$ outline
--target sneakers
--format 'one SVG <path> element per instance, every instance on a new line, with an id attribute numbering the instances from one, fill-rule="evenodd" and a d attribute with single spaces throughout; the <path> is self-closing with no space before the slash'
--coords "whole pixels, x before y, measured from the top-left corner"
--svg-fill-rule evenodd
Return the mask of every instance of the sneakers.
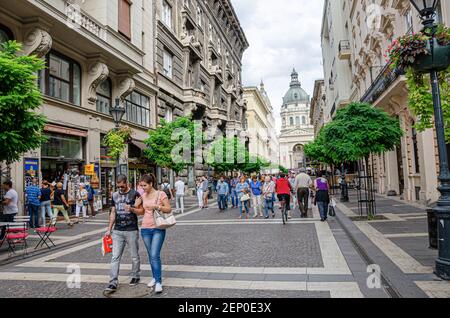
<path id="1" fill-rule="evenodd" d="M 146 286 L 149 288 L 153 288 L 156 284 L 156 282 L 154 278 L 153 278 L 149 284 Z"/>
<path id="2" fill-rule="evenodd" d="M 156 283 L 155 289 L 155 293 L 159 294 L 163 292 L 162 284 L 160 283 Z"/>
<path id="3" fill-rule="evenodd" d="M 106 296 L 108 296 L 116 292 L 117 290 L 117 286 L 116 286 L 112 284 L 111 284 L 104 290 L 103 294 Z"/>
<path id="4" fill-rule="evenodd" d="M 135 286 L 139 284 L 140 280 L 139 278 L 132 278 L 129 285 L 131 286 Z"/>

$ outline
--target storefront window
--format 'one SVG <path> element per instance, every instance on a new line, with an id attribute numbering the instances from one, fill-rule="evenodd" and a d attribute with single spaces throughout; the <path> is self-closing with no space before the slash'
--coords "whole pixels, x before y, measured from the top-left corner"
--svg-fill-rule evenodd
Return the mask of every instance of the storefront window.
<path id="1" fill-rule="evenodd" d="M 83 156 L 82 137 L 64 135 L 54 134 L 50 134 L 48 133 L 44 135 L 49 139 L 42 147 L 42 157 L 47 158 L 61 158 L 79 160 L 83 160 Z"/>

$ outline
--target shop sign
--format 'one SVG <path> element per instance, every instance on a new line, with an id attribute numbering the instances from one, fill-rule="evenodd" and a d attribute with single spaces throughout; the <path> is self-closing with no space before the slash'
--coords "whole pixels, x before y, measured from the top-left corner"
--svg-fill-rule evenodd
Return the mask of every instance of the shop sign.
<path id="1" fill-rule="evenodd" d="M 29 158 L 25 158 L 24 161 L 24 166 L 25 174 L 31 177 L 38 177 L 39 167 L 39 159 Z"/>
<path id="2" fill-rule="evenodd" d="M 39 159 L 31 158 L 24 158 L 24 182 L 25 188 L 31 185 L 32 183 L 33 178 L 39 177 Z"/>
<path id="3" fill-rule="evenodd" d="M 89 165 L 85 165 L 85 175 L 90 176 L 96 175 L 95 174 L 95 165 L 93 164 L 87 164 Z"/>

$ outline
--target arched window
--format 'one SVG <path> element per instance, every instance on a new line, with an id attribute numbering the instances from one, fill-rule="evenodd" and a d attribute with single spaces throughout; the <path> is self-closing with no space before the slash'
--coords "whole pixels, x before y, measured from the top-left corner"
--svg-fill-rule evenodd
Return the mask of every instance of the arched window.
<path id="1" fill-rule="evenodd" d="M 294 118 L 292 117 L 290 117 L 290 125 L 293 126 L 294 124 Z"/>
<path id="2" fill-rule="evenodd" d="M 305 125 L 306 123 L 306 117 L 304 116 L 302 116 L 302 124 Z"/>
<path id="3" fill-rule="evenodd" d="M 300 125 L 300 118 L 298 115 L 296 118 L 296 125 Z"/>
<path id="4" fill-rule="evenodd" d="M 100 112 L 110 115 L 110 108 L 112 104 L 112 86 L 111 81 L 109 78 L 104 81 L 98 86 L 96 91 L 97 95 L 97 111 Z"/>
<path id="5" fill-rule="evenodd" d="M 13 40 L 13 35 L 10 29 L 5 26 L 1 24 L 0 25 L 0 45 L 10 40 Z"/>

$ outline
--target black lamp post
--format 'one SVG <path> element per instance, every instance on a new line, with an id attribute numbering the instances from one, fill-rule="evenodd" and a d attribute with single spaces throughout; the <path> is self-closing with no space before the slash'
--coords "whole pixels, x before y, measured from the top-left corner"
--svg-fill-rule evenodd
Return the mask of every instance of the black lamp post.
<path id="1" fill-rule="evenodd" d="M 116 128 L 119 128 L 124 115 L 125 115 L 126 109 L 122 104 L 121 106 L 121 102 L 120 98 L 116 98 L 115 101 L 115 105 L 114 107 L 110 107 L 110 114 L 111 114 L 116 125 Z"/>
<path id="2" fill-rule="evenodd" d="M 120 98 L 116 98 L 115 101 L 115 105 L 114 107 L 110 107 L 110 113 L 112 116 L 116 126 L 116 130 L 120 129 L 120 124 L 126 112 L 126 108 L 122 105 L 121 106 L 121 102 Z M 117 158 L 116 172 L 116 176 L 120 176 L 120 158 Z"/>
<path id="3" fill-rule="evenodd" d="M 443 116 L 438 78 L 438 70 L 433 68 L 430 72 L 436 130 L 440 165 L 440 173 L 439 177 L 440 185 L 438 189 L 441 195 L 434 210 L 438 220 L 438 241 L 439 255 L 436 261 L 436 267 L 435 271 L 436 275 L 445 280 L 450 280 L 450 177 L 447 152 L 445 138 Z M 436 27 L 435 22 L 436 11 L 438 0 L 410 0 L 412 5 L 417 9 L 423 22 L 425 29 L 431 29 L 432 35 L 430 41 L 431 55 L 434 56 L 435 34 Z"/>

